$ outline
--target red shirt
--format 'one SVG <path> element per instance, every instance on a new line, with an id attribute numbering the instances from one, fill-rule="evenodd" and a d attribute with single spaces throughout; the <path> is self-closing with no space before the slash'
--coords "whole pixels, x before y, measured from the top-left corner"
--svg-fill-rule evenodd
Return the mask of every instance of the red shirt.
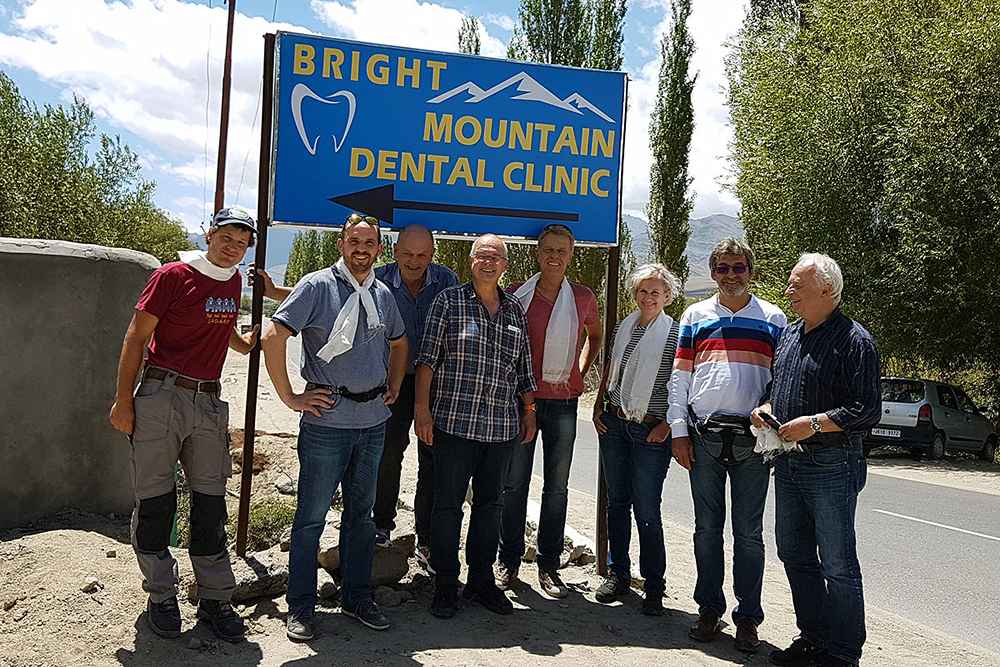
<path id="1" fill-rule="evenodd" d="M 545 298 L 536 290 L 526 314 L 529 332 L 529 343 L 532 355 L 533 372 L 539 389 L 534 394 L 535 398 L 554 399 L 567 399 L 579 397 L 584 392 L 584 382 L 577 363 L 573 365 L 567 385 L 553 385 L 542 380 L 542 357 L 544 352 L 545 336 L 554 303 Z M 580 341 L 584 333 L 584 326 L 593 324 L 599 321 L 599 313 L 596 297 L 590 289 L 582 285 L 571 283 L 576 303 L 578 316 L 577 341 Z M 507 288 L 508 292 L 514 293 L 523 283 L 514 283 Z"/>
<path id="2" fill-rule="evenodd" d="M 147 358 L 148 364 L 173 370 L 180 374 L 199 379 L 212 380 L 219 378 L 227 353 L 229 340 L 237 318 L 240 303 L 242 279 L 238 271 L 227 281 L 219 281 L 204 275 L 181 261 L 166 264 L 154 272 L 140 297 L 135 309 L 157 317 L 159 321 L 151 337 Z"/>

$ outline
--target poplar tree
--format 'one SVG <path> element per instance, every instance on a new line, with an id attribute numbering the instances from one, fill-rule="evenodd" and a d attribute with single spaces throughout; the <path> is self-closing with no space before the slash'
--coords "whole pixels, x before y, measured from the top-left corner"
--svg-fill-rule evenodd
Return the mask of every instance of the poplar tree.
<path id="1" fill-rule="evenodd" d="M 681 292 L 667 311 L 676 318 L 684 311 L 683 285 L 690 273 L 684 253 L 691 231 L 689 219 L 693 205 L 693 196 L 690 190 L 692 179 L 689 175 L 689 154 L 694 124 L 692 98 L 696 75 L 690 75 L 689 68 L 695 45 L 686 25 L 691 12 L 691 0 L 671 0 L 672 20 L 670 30 L 661 37 L 661 61 L 657 99 L 650 123 L 650 145 L 653 157 L 650 176 L 650 192 L 647 212 L 652 255 L 675 274 L 681 284 Z"/>

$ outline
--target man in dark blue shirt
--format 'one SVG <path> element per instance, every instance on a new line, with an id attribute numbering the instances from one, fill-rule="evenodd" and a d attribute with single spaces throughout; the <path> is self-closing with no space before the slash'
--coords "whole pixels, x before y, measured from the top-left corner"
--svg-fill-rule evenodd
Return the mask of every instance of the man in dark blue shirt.
<path id="1" fill-rule="evenodd" d="M 786 327 L 775 352 L 771 383 L 750 418 L 759 429 L 767 427 L 759 413 L 770 412 L 781 422 L 780 435 L 801 445 L 803 451 L 784 454 L 775 459 L 775 531 L 778 553 L 788 576 L 800 636 L 786 649 L 771 652 L 770 662 L 783 667 L 858 665 L 866 635 L 861 571 L 857 557 L 854 523 L 857 498 L 866 481 L 866 462 L 862 453 L 861 435 L 879 420 L 881 398 L 878 355 L 870 333 L 838 310 L 844 281 L 838 264 L 824 254 L 804 254 L 791 273 L 786 293 L 800 319 Z"/>
<path id="2" fill-rule="evenodd" d="M 396 401 L 389 406 L 392 414 L 386 424 L 385 443 L 378 474 L 374 512 L 377 545 L 388 546 L 394 523 L 400 488 L 401 464 L 409 442 L 414 413 L 416 359 L 420 351 L 425 320 L 432 301 L 441 291 L 458 283 L 456 276 L 450 269 L 432 262 L 435 249 L 433 236 L 427 228 L 420 225 L 411 225 L 401 230 L 394 246 L 396 262 L 375 268 L 376 278 L 386 284 L 394 296 L 405 326 L 410 352 L 405 376 Z M 414 508 L 418 560 L 429 569 L 430 526 L 433 503 L 434 460 L 431 448 L 423 441 L 418 440 L 418 469 Z"/>

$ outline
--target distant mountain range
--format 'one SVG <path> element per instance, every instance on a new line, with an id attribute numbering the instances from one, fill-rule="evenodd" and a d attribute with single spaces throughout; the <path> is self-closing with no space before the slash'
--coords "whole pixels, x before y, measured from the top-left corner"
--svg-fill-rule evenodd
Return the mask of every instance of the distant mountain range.
<path id="1" fill-rule="evenodd" d="M 744 236 L 744 230 L 741 222 L 734 217 L 724 214 L 716 214 L 707 217 L 690 219 L 692 233 L 688 241 L 685 252 L 690 268 L 689 278 L 685 285 L 685 293 L 689 296 L 701 296 L 716 288 L 708 268 L 708 258 L 715 245 L 726 236 Z M 639 217 L 625 214 L 624 218 L 632 235 L 632 249 L 639 263 L 648 261 L 650 253 L 650 245 L 647 221 Z"/>

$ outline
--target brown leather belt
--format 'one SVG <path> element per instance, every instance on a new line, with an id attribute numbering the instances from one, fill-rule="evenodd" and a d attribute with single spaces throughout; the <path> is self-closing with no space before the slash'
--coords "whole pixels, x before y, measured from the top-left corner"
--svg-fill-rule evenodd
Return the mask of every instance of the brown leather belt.
<path id="1" fill-rule="evenodd" d="M 216 380 L 196 380 L 177 375 L 174 381 L 174 385 L 183 388 L 202 393 L 218 393 L 220 390 L 220 383 Z M 168 374 L 165 370 L 153 367 L 147 367 L 144 375 L 144 379 L 152 379 L 156 380 L 165 379 Z"/>
<path id="2" fill-rule="evenodd" d="M 636 421 L 627 416 L 627 414 L 619 406 L 609 405 L 610 410 L 618 417 L 625 421 Z M 646 414 L 642 420 L 642 423 L 655 423 L 662 420 L 652 415 Z"/>

